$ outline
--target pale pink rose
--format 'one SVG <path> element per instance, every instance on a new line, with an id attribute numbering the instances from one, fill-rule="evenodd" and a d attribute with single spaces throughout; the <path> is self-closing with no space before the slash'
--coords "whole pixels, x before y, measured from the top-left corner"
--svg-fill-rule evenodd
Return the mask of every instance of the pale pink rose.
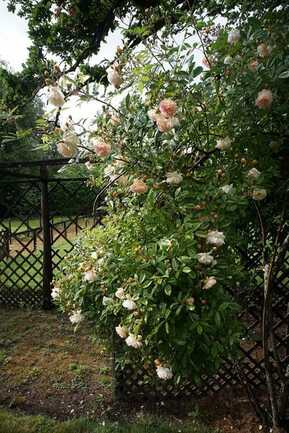
<path id="1" fill-rule="evenodd" d="M 148 188 L 148 187 L 145 183 L 145 182 L 139 179 L 135 179 L 130 187 L 130 191 L 134 193 L 139 193 L 139 194 L 147 192 Z"/>
<path id="2" fill-rule="evenodd" d="M 107 76 L 109 83 L 113 85 L 115 88 L 119 88 L 122 83 L 122 79 L 119 73 L 114 66 L 107 71 Z"/>
<path id="3" fill-rule="evenodd" d="M 156 123 L 158 128 L 160 132 L 166 132 L 172 129 L 171 123 L 169 119 L 168 119 L 164 116 L 159 114 L 159 115 L 156 116 Z"/>
<path id="4" fill-rule="evenodd" d="M 273 99 L 273 96 L 271 91 L 267 89 L 262 89 L 258 94 L 256 99 L 255 104 L 259 109 L 268 109 L 271 107 Z"/>
<path id="5" fill-rule="evenodd" d="M 176 103 L 173 100 L 169 99 L 165 99 L 160 102 L 159 109 L 162 115 L 168 118 L 172 117 L 175 115 L 177 107 Z"/>
<path id="6" fill-rule="evenodd" d="M 57 144 L 57 150 L 63 157 L 67 158 L 71 158 L 76 155 L 77 147 L 73 146 L 68 144 L 63 141 L 62 141 L 58 143 Z"/>
<path id="7" fill-rule="evenodd" d="M 208 290 L 214 286 L 217 282 L 216 278 L 212 276 L 210 277 L 208 277 L 204 282 L 203 290 Z"/>
<path id="8" fill-rule="evenodd" d="M 97 278 L 97 274 L 95 270 L 90 270 L 85 272 L 83 277 L 84 281 L 91 283 L 95 281 Z"/>
<path id="9" fill-rule="evenodd" d="M 96 155 L 103 158 L 108 156 L 111 152 L 111 145 L 108 143 L 107 143 L 101 139 L 97 139 L 93 141 L 93 145 Z"/>
<path id="10" fill-rule="evenodd" d="M 121 121 L 119 117 L 120 116 L 114 115 L 112 115 L 111 118 L 111 123 L 114 125 L 118 125 Z"/>
<path id="11" fill-rule="evenodd" d="M 269 56 L 270 56 L 272 49 L 271 51 L 271 47 L 270 47 L 264 43 L 261 43 L 257 48 L 257 52 L 260 57 L 265 58 Z"/>
<path id="12" fill-rule="evenodd" d="M 251 60 L 248 66 L 249 69 L 253 72 L 255 72 L 259 63 L 258 62 L 256 59 L 252 59 L 254 60 Z"/>

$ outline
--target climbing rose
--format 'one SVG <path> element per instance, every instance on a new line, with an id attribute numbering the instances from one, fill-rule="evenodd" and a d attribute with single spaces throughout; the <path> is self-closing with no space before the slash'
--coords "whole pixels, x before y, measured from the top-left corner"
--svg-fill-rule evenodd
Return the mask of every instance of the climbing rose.
<path id="1" fill-rule="evenodd" d="M 257 201 L 260 201 L 266 198 L 267 194 L 267 193 L 266 189 L 254 189 L 252 193 L 252 198 Z"/>
<path id="2" fill-rule="evenodd" d="M 168 118 L 170 118 L 174 116 L 176 112 L 177 106 L 175 102 L 173 100 L 169 99 L 165 99 L 160 102 L 159 109 L 162 115 Z"/>
<path id="3" fill-rule="evenodd" d="M 132 334 L 130 334 L 126 339 L 125 341 L 127 345 L 136 349 L 140 348 L 142 346 L 142 342 L 141 341 L 142 337 L 140 335 L 136 336 L 135 336 Z"/>
<path id="4" fill-rule="evenodd" d="M 150 109 L 147 113 L 148 116 L 151 121 L 155 122 L 157 119 L 158 113 L 157 115 L 157 110 L 155 109 Z"/>
<path id="5" fill-rule="evenodd" d="M 63 141 L 59 141 L 61 142 L 57 143 L 57 150 L 59 154 L 66 158 L 71 158 L 75 156 L 77 148 L 73 146 L 67 144 Z"/>
<path id="6" fill-rule="evenodd" d="M 258 93 L 257 98 L 255 102 L 255 104 L 259 109 L 263 109 L 270 108 L 273 100 L 273 96 L 271 91 L 266 89 L 263 89 Z"/>
<path id="7" fill-rule="evenodd" d="M 101 139 L 97 139 L 93 140 L 93 145 L 96 155 L 102 158 L 107 157 L 111 152 L 111 145 L 107 143 Z"/>
<path id="8" fill-rule="evenodd" d="M 65 101 L 64 96 L 62 92 L 59 87 L 55 86 L 51 86 L 49 90 L 49 97 L 48 99 L 51 104 L 57 107 L 61 107 L 64 105 Z"/>
<path id="9" fill-rule="evenodd" d="M 218 247 L 223 245 L 225 242 L 225 237 L 223 233 L 224 232 L 214 231 L 209 231 L 207 237 L 207 243 Z"/>
<path id="10" fill-rule="evenodd" d="M 250 179 L 256 179 L 261 175 L 260 170 L 259 172 L 256 168 L 252 168 L 252 169 L 248 171 L 247 176 Z"/>
<path id="11" fill-rule="evenodd" d="M 214 257 L 209 253 L 198 253 L 197 256 L 198 262 L 202 264 L 207 265 L 213 264 L 214 260 Z"/>
<path id="12" fill-rule="evenodd" d="M 227 184 L 229 185 L 225 185 L 221 187 L 220 186 L 220 190 L 224 192 L 226 194 L 228 194 L 232 192 L 233 188 L 233 184 Z"/>
<path id="13" fill-rule="evenodd" d="M 212 276 L 206 279 L 204 283 L 205 283 L 203 287 L 203 290 L 207 290 L 213 287 L 217 282 L 216 278 Z"/>
<path id="14" fill-rule="evenodd" d="M 254 60 L 251 60 L 248 66 L 249 69 L 253 72 L 255 72 L 257 68 L 258 64 L 258 61 L 256 59 L 252 59 Z"/>
<path id="15" fill-rule="evenodd" d="M 84 281 L 90 282 L 90 283 L 95 281 L 97 277 L 96 271 L 94 270 L 89 270 L 84 273 Z"/>
<path id="16" fill-rule="evenodd" d="M 116 115 L 112 115 L 111 118 L 111 122 L 113 125 L 117 125 L 121 122 L 120 117 Z"/>
<path id="17" fill-rule="evenodd" d="M 109 69 L 107 72 L 107 76 L 109 83 L 113 85 L 115 88 L 119 88 L 122 83 L 122 79 L 119 73 L 116 69 L 115 67 L 111 67 L 113 68 L 109 68 Z"/>
<path id="18" fill-rule="evenodd" d="M 230 56 L 226 56 L 224 59 L 224 64 L 227 65 L 231 64 L 233 60 L 234 59 Z"/>
<path id="19" fill-rule="evenodd" d="M 168 380 L 172 378 L 173 376 L 172 370 L 170 368 L 166 367 L 159 366 L 156 368 L 156 372 L 159 378 L 163 380 Z"/>
<path id="20" fill-rule="evenodd" d="M 115 296 L 119 299 L 125 299 L 125 292 L 123 288 L 121 287 L 117 289 L 115 293 Z"/>
<path id="21" fill-rule="evenodd" d="M 165 182 L 171 185 L 177 185 L 181 183 L 183 179 L 183 175 L 177 172 L 169 172 L 165 174 L 167 177 Z"/>
<path id="22" fill-rule="evenodd" d="M 126 310 L 131 310 L 131 311 L 136 309 L 137 307 L 136 303 L 133 301 L 129 299 L 125 299 L 122 304 L 124 308 L 128 309 Z"/>
<path id="23" fill-rule="evenodd" d="M 92 170 L 94 166 L 90 161 L 87 161 L 85 164 L 85 165 L 88 170 Z"/>
<path id="24" fill-rule="evenodd" d="M 109 297 L 103 296 L 102 303 L 105 307 L 106 306 L 112 303 L 113 301 L 113 299 Z"/>
<path id="25" fill-rule="evenodd" d="M 222 150 L 226 150 L 230 149 L 232 143 L 231 139 L 227 136 L 227 137 L 217 140 L 216 149 Z"/>
<path id="26" fill-rule="evenodd" d="M 228 42 L 229 44 L 233 44 L 237 43 L 240 39 L 240 31 L 236 29 L 235 30 L 231 30 L 228 35 Z"/>
<path id="27" fill-rule="evenodd" d="M 143 193 L 147 192 L 148 188 L 148 186 L 143 181 L 139 179 L 135 179 L 130 187 L 130 191 L 134 193 Z"/>
<path id="28" fill-rule="evenodd" d="M 72 313 L 69 317 L 70 321 L 72 324 L 76 324 L 80 323 L 83 319 L 84 318 L 81 312 L 81 310 L 75 310 L 77 311 L 73 311 Z"/>
<path id="29" fill-rule="evenodd" d="M 116 327 L 115 328 L 116 333 L 120 336 L 119 337 L 124 339 L 128 337 L 128 331 L 126 327 L 120 325 Z"/>
<path id="30" fill-rule="evenodd" d="M 264 58 L 268 57 L 271 53 L 271 47 L 270 47 L 264 43 L 261 43 L 257 48 L 257 52 L 260 57 Z"/>
<path id="31" fill-rule="evenodd" d="M 56 287 L 53 287 L 51 294 L 52 299 L 54 299 L 54 300 L 58 298 L 60 294 L 60 288 Z"/>

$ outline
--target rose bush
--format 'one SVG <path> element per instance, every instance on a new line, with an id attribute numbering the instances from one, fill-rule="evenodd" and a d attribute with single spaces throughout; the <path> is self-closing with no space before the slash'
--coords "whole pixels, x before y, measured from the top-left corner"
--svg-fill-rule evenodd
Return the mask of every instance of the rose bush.
<path id="1" fill-rule="evenodd" d="M 184 19 L 181 44 L 177 43 L 166 33 L 166 44 L 152 41 L 134 55 L 124 50 L 115 66 L 108 71 L 108 79 L 121 93 L 130 83 L 130 91 L 117 109 L 113 108 L 111 98 L 105 102 L 105 109 L 96 122 L 96 131 L 87 133 L 85 147 L 79 146 L 81 154 L 100 164 L 98 182 L 105 182 L 106 208 L 109 215 L 102 226 L 83 236 L 68 259 L 57 282 L 57 299 L 65 312 L 79 311 L 94 322 L 101 335 L 109 337 L 113 328 L 120 345 L 120 367 L 132 362 L 154 371 L 159 379 L 190 377 L 197 382 L 203 373 L 215 370 L 223 356 L 233 354 L 240 337 L 241 328 L 236 317 L 237 307 L 226 289 L 237 292 L 240 287 L 250 283 L 250 276 L 261 269 L 245 271 L 244 253 L 249 249 L 264 252 L 264 272 L 269 269 L 266 257 L 276 257 L 275 234 L 280 242 L 286 238 L 288 210 L 283 204 L 288 200 L 288 97 L 289 59 L 287 51 L 288 27 L 279 8 L 260 18 L 248 13 L 237 20 L 235 12 L 220 26 L 203 17 L 195 21 Z M 197 48 L 204 52 L 206 69 L 197 64 L 194 55 Z M 85 281 L 84 275 L 91 271 L 96 277 L 94 281 Z M 96 135 L 103 150 L 93 148 Z M 112 121 L 116 109 L 118 122 Z"/>

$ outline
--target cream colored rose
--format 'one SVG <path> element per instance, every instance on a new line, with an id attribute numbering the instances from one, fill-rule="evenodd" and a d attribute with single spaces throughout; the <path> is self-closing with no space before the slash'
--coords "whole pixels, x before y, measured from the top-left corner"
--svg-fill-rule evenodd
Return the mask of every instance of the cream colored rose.
<path id="1" fill-rule="evenodd" d="M 209 277 L 204 281 L 203 290 L 208 290 L 214 286 L 217 282 L 216 278 L 212 276 Z"/>
<path id="2" fill-rule="evenodd" d="M 136 309 L 137 307 L 136 303 L 132 300 L 128 299 L 125 299 L 122 304 L 122 306 L 128 310 L 132 311 Z"/>
<path id="3" fill-rule="evenodd" d="M 141 194 L 147 192 L 148 188 L 148 187 L 145 182 L 139 179 L 135 179 L 130 187 L 130 190 L 131 192 Z"/>
<path id="4" fill-rule="evenodd" d="M 209 244 L 217 247 L 222 246 L 225 242 L 225 236 L 223 232 L 221 232 L 214 230 L 216 231 L 209 231 L 207 235 L 207 243 Z"/>
<path id="5" fill-rule="evenodd" d="M 233 184 L 227 184 L 229 185 L 225 185 L 221 187 L 220 186 L 220 190 L 226 194 L 230 194 L 232 192 L 233 188 Z"/>
<path id="6" fill-rule="evenodd" d="M 268 109 L 271 107 L 273 99 L 273 96 L 271 91 L 267 89 L 262 89 L 258 94 L 255 103 L 256 106 L 261 109 Z"/>
<path id="7" fill-rule="evenodd" d="M 126 297 L 124 288 L 120 287 L 116 290 L 115 295 L 117 298 L 122 300 L 126 298 L 124 297 Z"/>
<path id="8" fill-rule="evenodd" d="M 180 184 L 183 180 L 183 177 L 181 173 L 177 172 L 169 172 L 165 174 L 167 175 L 166 180 L 165 182 L 171 185 L 176 185 Z"/>
<path id="9" fill-rule="evenodd" d="M 235 30 L 231 30 L 228 34 L 228 42 L 229 44 L 233 44 L 237 43 L 240 39 L 240 31 L 237 29 L 233 29 Z"/>
<path id="10" fill-rule="evenodd" d="M 170 368 L 166 367 L 164 367 L 160 365 L 156 368 L 156 372 L 158 377 L 163 380 L 167 380 L 172 379 L 173 375 L 172 370 Z"/>
<path id="11" fill-rule="evenodd" d="M 227 136 L 227 137 L 217 140 L 216 149 L 222 150 L 226 150 L 230 149 L 232 144 L 232 140 Z"/>
<path id="12" fill-rule="evenodd" d="M 70 314 L 69 319 L 72 324 L 76 324 L 80 323 L 83 319 L 84 318 L 81 312 L 81 310 L 75 310 L 77 311 L 73 311 L 71 315 Z"/>
<path id="13" fill-rule="evenodd" d="M 139 335 L 136 336 L 132 334 L 130 334 L 126 339 L 125 341 L 127 345 L 136 349 L 139 349 L 142 345 L 142 337 Z"/>
<path id="14" fill-rule="evenodd" d="M 115 327 L 115 330 L 117 334 L 118 334 L 120 338 L 124 339 L 128 337 L 128 331 L 127 327 L 119 325 L 120 326 Z"/>
<path id="15" fill-rule="evenodd" d="M 119 88 L 120 87 L 122 83 L 122 79 L 119 73 L 115 67 L 111 67 L 107 72 L 107 76 L 109 83 L 113 85 L 115 88 Z"/>
<path id="16" fill-rule="evenodd" d="M 209 253 L 198 253 L 197 256 L 198 261 L 200 264 L 209 265 L 214 263 L 214 257 Z"/>
<path id="17" fill-rule="evenodd" d="M 261 174 L 262 173 L 255 168 L 253 168 L 248 171 L 247 176 L 249 179 L 254 180 L 258 178 Z"/>
<path id="18" fill-rule="evenodd" d="M 65 101 L 64 95 L 61 90 L 58 86 L 51 86 L 49 90 L 49 95 L 48 102 L 57 107 L 61 107 L 64 105 Z"/>
<path id="19" fill-rule="evenodd" d="M 272 50 L 271 47 L 270 47 L 264 43 L 261 43 L 257 48 L 257 52 L 260 57 L 265 58 L 269 56 L 270 56 Z"/>
<path id="20" fill-rule="evenodd" d="M 91 283 L 95 281 L 97 277 L 97 274 L 95 270 L 89 270 L 85 272 L 83 277 L 84 281 Z"/>
<path id="21" fill-rule="evenodd" d="M 267 193 L 266 189 L 254 189 L 252 193 L 252 198 L 257 201 L 260 201 L 266 198 L 267 194 Z"/>

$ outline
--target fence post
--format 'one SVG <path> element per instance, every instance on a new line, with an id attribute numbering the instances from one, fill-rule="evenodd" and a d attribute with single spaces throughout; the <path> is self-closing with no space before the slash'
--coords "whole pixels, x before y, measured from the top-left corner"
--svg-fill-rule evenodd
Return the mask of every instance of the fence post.
<path id="1" fill-rule="evenodd" d="M 53 277 L 52 264 L 51 238 L 49 216 L 49 208 L 48 185 L 48 171 L 46 166 L 42 166 L 40 169 L 41 189 L 41 218 L 43 234 L 43 309 L 51 309 L 53 306 L 51 295 L 51 285 Z"/>

